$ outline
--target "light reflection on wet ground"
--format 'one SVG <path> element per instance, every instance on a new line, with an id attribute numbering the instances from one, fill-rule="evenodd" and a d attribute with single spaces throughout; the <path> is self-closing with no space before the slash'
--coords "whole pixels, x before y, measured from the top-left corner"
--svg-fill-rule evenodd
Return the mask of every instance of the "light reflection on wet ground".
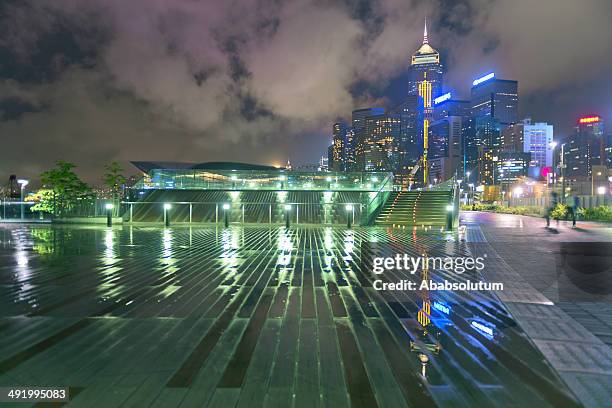
<path id="1" fill-rule="evenodd" d="M 173 228 L 140 227 L 104 228 L 33 226 L 0 226 L 0 386 L 17 385 L 69 386 L 76 395 L 71 406 L 283 406 L 517 406 L 574 406 L 576 401 L 493 294 L 476 292 L 378 292 L 369 287 L 373 276 L 362 268 L 362 242 L 386 243 L 382 257 L 398 253 L 438 256 L 468 254 L 469 248 L 454 235 L 432 230 L 421 231 L 369 228 L 291 227 Z M 413 276 L 397 274 L 393 279 L 461 280 L 478 277 L 428 270 Z"/>

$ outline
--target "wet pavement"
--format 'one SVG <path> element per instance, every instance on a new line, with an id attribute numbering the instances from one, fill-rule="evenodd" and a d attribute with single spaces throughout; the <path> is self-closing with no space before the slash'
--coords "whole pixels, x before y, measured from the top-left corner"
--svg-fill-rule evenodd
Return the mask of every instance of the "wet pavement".
<path id="1" fill-rule="evenodd" d="M 370 286 L 374 277 L 365 266 L 366 258 L 403 253 L 414 255 L 455 256 L 484 251 L 503 261 L 503 253 L 487 243 L 488 230 L 469 214 L 467 240 L 435 230 L 323 227 L 235 226 L 225 229 L 212 226 L 165 228 L 153 227 L 71 227 L 0 225 L 0 386 L 70 386 L 72 406 L 157 406 L 333 407 L 474 406 L 581 406 L 581 401 L 566 377 L 561 378 L 543 349 L 525 330 L 522 315 L 515 317 L 512 306 L 530 304 L 529 299 L 503 299 L 504 292 L 470 291 L 376 291 Z M 458 274 L 431 268 L 414 275 L 395 271 L 388 279 L 464 281 L 483 278 L 473 274 Z M 538 306 L 554 303 L 535 288 L 526 298 L 544 296 Z M 360 251 L 365 243 L 374 243 L 374 253 Z M 492 274 L 504 272 L 489 261 Z M 474 247 L 471 242 L 488 244 Z"/>
<path id="2" fill-rule="evenodd" d="M 595 407 L 608 407 L 612 398 L 612 289 L 612 224 L 578 221 L 578 228 L 572 228 L 571 222 L 551 222 L 551 228 L 546 228 L 545 220 L 533 217 L 486 213 L 462 212 L 461 221 L 467 228 L 467 235 L 471 241 L 484 243 L 476 248 L 486 251 L 493 261 L 485 274 L 487 279 L 505 282 L 505 290 L 498 294 L 515 320 L 528 335 L 578 398 L 583 405 Z"/>

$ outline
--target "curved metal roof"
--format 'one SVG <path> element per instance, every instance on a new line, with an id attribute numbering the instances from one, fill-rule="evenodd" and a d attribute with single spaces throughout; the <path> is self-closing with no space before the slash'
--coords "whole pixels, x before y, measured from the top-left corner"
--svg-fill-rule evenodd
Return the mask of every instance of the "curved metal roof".
<path id="1" fill-rule="evenodd" d="M 246 163 L 236 162 L 215 162 L 193 163 L 178 162 L 156 161 L 132 161 L 131 163 L 140 170 L 147 173 L 155 169 L 165 169 L 169 170 L 184 169 L 213 170 L 236 170 L 240 171 L 247 170 L 274 171 L 282 170 L 282 168 L 272 166 Z"/>

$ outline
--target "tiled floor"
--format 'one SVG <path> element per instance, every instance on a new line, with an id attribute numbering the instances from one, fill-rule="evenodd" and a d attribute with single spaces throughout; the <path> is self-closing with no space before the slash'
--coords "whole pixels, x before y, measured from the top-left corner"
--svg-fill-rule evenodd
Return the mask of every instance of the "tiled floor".
<path id="1" fill-rule="evenodd" d="M 486 278 L 505 282 L 508 289 L 499 294 L 515 320 L 532 340 L 582 403 L 590 407 L 608 407 L 612 398 L 612 279 L 611 271 L 612 263 L 612 224 L 579 222 L 576 230 L 568 222 L 552 223 L 551 228 L 545 228 L 545 220 L 537 218 L 486 213 L 464 212 L 461 221 L 468 227 L 468 237 L 482 244 L 473 247 L 498 258 L 486 271 Z"/>
<path id="2" fill-rule="evenodd" d="M 226 229 L 203 225 L 196 228 L 120 227 L 113 228 L 0 225 L 0 386 L 70 386 L 73 397 L 69 406 L 84 407 L 145 406 L 294 407 L 513 406 L 576 406 L 576 400 L 494 294 L 475 292 L 377 292 L 368 285 L 373 276 L 362 266 L 362 243 L 377 242 L 382 251 L 434 256 L 464 254 L 469 248 L 455 236 L 436 231 L 365 228 L 234 226 Z M 429 278 L 468 279 L 432 270 Z"/>

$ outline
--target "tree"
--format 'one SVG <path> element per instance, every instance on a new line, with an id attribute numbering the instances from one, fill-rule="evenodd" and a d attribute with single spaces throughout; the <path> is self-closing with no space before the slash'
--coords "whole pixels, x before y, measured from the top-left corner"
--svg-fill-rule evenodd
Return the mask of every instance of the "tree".
<path id="1" fill-rule="evenodd" d="M 65 215 L 79 204 L 90 204 L 93 198 L 93 194 L 91 188 L 86 183 L 81 180 L 73 170 L 76 166 L 72 163 L 66 162 L 61 160 L 56 162 L 56 167 L 50 170 L 43 172 L 40 177 L 44 187 L 52 191 L 52 204 L 53 214 L 60 217 Z"/>
<path id="2" fill-rule="evenodd" d="M 45 212 L 51 214 L 53 213 L 53 190 L 50 189 L 42 188 L 35 193 L 26 197 L 25 200 L 27 202 L 33 202 L 37 203 L 30 207 L 30 211 L 35 212 Z"/>
<path id="3" fill-rule="evenodd" d="M 103 180 L 106 186 L 107 186 L 114 192 L 120 191 L 121 187 L 125 184 L 127 179 L 122 173 L 123 169 L 119 163 L 114 161 L 104 167 L 106 172 L 103 177 Z"/>
<path id="4" fill-rule="evenodd" d="M 117 213 L 119 205 L 118 204 L 119 198 L 121 191 L 127 180 L 125 176 L 122 173 L 123 169 L 119 163 L 114 161 L 109 164 L 105 166 L 105 173 L 103 179 L 105 185 L 110 188 L 112 195 L 113 200 L 115 203 L 114 208 L 114 212 Z"/>
<path id="5" fill-rule="evenodd" d="M 113 198 L 116 200 L 120 192 L 123 185 L 125 185 L 127 179 L 122 173 L 123 169 L 119 163 L 114 161 L 109 164 L 105 166 L 105 173 L 103 177 L 103 180 L 106 186 L 110 188 L 113 194 Z"/>

